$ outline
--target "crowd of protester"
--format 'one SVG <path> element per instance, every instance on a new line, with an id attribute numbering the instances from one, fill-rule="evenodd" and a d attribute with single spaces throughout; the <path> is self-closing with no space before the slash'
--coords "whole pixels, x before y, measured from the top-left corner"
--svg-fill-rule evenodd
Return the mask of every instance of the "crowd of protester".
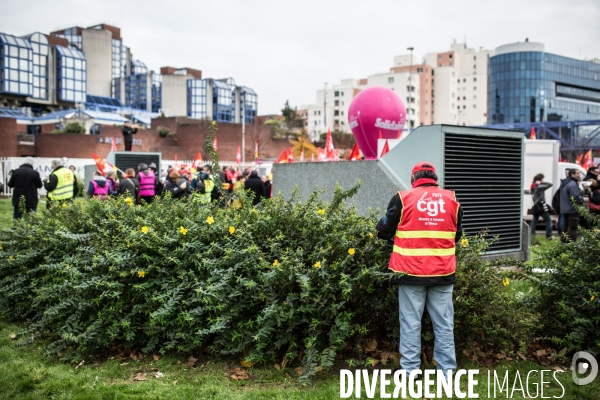
<path id="1" fill-rule="evenodd" d="M 134 204 L 150 203 L 158 196 L 163 196 L 169 193 L 175 199 L 188 200 L 193 199 L 203 205 L 217 200 L 221 204 L 240 208 L 242 203 L 243 196 L 233 196 L 231 203 L 227 203 L 227 196 L 223 196 L 223 192 L 233 192 L 248 191 L 252 204 L 256 205 L 263 199 L 272 196 L 271 182 L 269 176 L 259 177 L 258 172 L 250 169 L 242 170 L 231 167 L 224 167 L 217 175 L 222 184 L 222 192 L 218 187 L 211 165 L 207 164 L 197 170 L 183 165 L 178 168 L 169 166 L 164 173 L 160 174 L 155 163 L 140 163 L 136 172 L 132 167 L 120 172 L 120 178 L 116 171 L 110 169 L 103 171 L 95 170 L 85 192 L 86 197 L 104 199 L 110 197 L 123 196 L 131 199 Z M 34 158 L 27 158 L 25 163 L 12 173 L 8 186 L 13 188 L 14 219 L 22 218 L 22 207 L 19 203 L 22 196 L 25 200 L 25 212 L 36 212 L 38 204 L 38 189 L 43 186 L 47 191 L 46 205 L 48 209 L 55 203 L 71 201 L 78 195 L 78 185 L 74 165 L 66 169 L 59 160 L 52 161 L 52 172 L 47 179 L 41 180 L 39 173 L 33 168 Z"/>

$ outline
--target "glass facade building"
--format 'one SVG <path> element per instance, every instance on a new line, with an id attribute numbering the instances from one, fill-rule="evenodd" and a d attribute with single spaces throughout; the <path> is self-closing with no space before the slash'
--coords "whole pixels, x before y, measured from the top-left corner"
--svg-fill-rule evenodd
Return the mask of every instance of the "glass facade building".
<path id="1" fill-rule="evenodd" d="M 57 79 L 57 99 L 69 102 L 86 102 L 86 60 L 84 54 L 79 50 L 75 48 L 68 48 L 60 46 L 55 46 L 56 67 Z"/>
<path id="2" fill-rule="evenodd" d="M 5 34 L 0 34 L 0 90 L 1 92 L 27 96 L 32 96 L 33 92 L 33 49 L 29 40 L 14 36 Z"/>
<path id="3" fill-rule="evenodd" d="M 257 114 L 257 96 L 255 92 L 251 88 L 245 87 L 241 87 L 240 111 L 240 115 L 244 115 L 246 125 L 247 124 L 253 124 L 255 118 Z"/>
<path id="4" fill-rule="evenodd" d="M 488 70 L 488 124 L 524 123 L 550 121 L 565 121 L 596 120 L 600 119 L 600 64 L 589 61 L 579 60 L 539 51 L 513 51 L 495 55 L 489 59 Z"/>
<path id="5" fill-rule="evenodd" d="M 151 111 L 157 113 L 162 109 L 162 75 L 155 73 L 151 73 L 152 81 L 152 87 L 151 91 L 152 101 L 152 106 Z"/>
<path id="6" fill-rule="evenodd" d="M 213 120 L 219 122 L 234 122 L 234 103 L 232 93 L 235 88 L 236 87 L 227 82 L 212 80 L 212 112 Z"/>
<path id="7" fill-rule="evenodd" d="M 187 116 L 191 118 L 202 119 L 207 118 L 207 80 L 203 79 L 191 79 L 187 81 Z"/>
<path id="8" fill-rule="evenodd" d="M 47 100 L 49 91 L 48 86 L 48 79 L 49 57 L 50 48 L 48 40 L 45 35 L 38 33 L 34 33 L 28 37 L 32 47 L 33 53 L 33 89 L 32 96 L 33 98 Z"/>

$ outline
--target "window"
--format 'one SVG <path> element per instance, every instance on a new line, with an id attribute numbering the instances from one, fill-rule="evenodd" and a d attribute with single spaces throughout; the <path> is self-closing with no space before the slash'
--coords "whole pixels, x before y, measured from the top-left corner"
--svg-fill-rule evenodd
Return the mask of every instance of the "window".
<path id="1" fill-rule="evenodd" d="M 46 36 L 40 33 L 35 33 L 29 36 L 29 40 L 31 43 L 33 51 L 33 88 L 32 97 L 40 99 L 48 99 L 48 64 L 49 50 L 50 48 Z"/>
<path id="2" fill-rule="evenodd" d="M 438 55 L 438 60 L 442 60 L 442 55 Z"/>
<path id="3" fill-rule="evenodd" d="M 187 116 L 191 118 L 203 119 L 207 117 L 207 81 L 203 79 L 191 79 L 187 81 Z"/>
<path id="4" fill-rule="evenodd" d="M 81 51 L 74 47 L 69 48 L 61 46 L 55 46 L 57 66 L 57 91 L 59 100 L 71 102 L 86 102 L 86 83 L 87 79 L 86 70 L 86 60 L 85 56 Z"/>
<path id="5" fill-rule="evenodd" d="M 339 116 L 339 110 L 334 110 L 334 116 Z"/>
<path id="6" fill-rule="evenodd" d="M 318 114 L 319 115 L 321 115 L 321 111 L 319 109 Z"/>
<path id="7" fill-rule="evenodd" d="M 394 83 L 394 77 L 388 77 L 388 83 Z"/>
<path id="8" fill-rule="evenodd" d="M 339 91 L 335 91 L 334 94 L 335 97 L 339 97 Z"/>
<path id="9" fill-rule="evenodd" d="M 475 65 L 474 63 L 473 68 L 476 69 L 476 64 Z"/>
<path id="10" fill-rule="evenodd" d="M 423 68 L 417 68 L 417 73 L 420 74 L 423 72 Z"/>
<path id="11" fill-rule="evenodd" d="M 339 106 L 339 100 L 335 100 L 334 102 L 334 106 Z"/>
<path id="12" fill-rule="evenodd" d="M 344 115 L 344 111 L 340 111 L 340 115 L 343 116 Z"/>
<path id="13" fill-rule="evenodd" d="M 467 82 L 466 81 L 466 78 L 463 78 L 463 83 Z"/>
<path id="14" fill-rule="evenodd" d="M 453 57 L 452 53 L 451 55 L 450 53 L 449 58 L 452 59 Z"/>
<path id="15" fill-rule="evenodd" d="M 453 63 L 451 62 L 448 64 L 451 66 L 453 66 Z"/>
<path id="16" fill-rule="evenodd" d="M 476 96 L 473 96 L 473 100 L 476 100 Z"/>
<path id="17" fill-rule="evenodd" d="M 459 106 L 458 104 L 457 109 L 460 109 L 460 105 Z"/>
<path id="18" fill-rule="evenodd" d="M 463 105 L 463 109 L 466 109 L 466 105 Z"/>
<path id="19" fill-rule="evenodd" d="M 460 83 L 460 77 L 458 80 L 458 83 Z"/>
<path id="20" fill-rule="evenodd" d="M 474 86 L 473 89 L 475 91 L 478 89 Z"/>
<path id="21" fill-rule="evenodd" d="M 474 76 L 473 81 L 476 82 L 477 80 L 476 76 L 475 78 Z"/>
<path id="22" fill-rule="evenodd" d="M 9 35 L 0 34 L 0 92 L 7 92 L 26 96 L 30 96 L 34 93 L 32 87 L 33 81 L 33 49 L 29 40 Z"/>
<path id="23" fill-rule="evenodd" d="M 475 61 L 476 60 L 476 56 L 473 56 L 473 60 Z"/>
<path id="24" fill-rule="evenodd" d="M 473 106 L 474 110 L 476 108 L 476 104 L 474 104 Z"/>
<path id="25" fill-rule="evenodd" d="M 344 96 L 344 92 L 340 92 L 340 96 Z"/>
<path id="26" fill-rule="evenodd" d="M 463 96 L 463 100 L 466 100 L 466 96 Z"/>

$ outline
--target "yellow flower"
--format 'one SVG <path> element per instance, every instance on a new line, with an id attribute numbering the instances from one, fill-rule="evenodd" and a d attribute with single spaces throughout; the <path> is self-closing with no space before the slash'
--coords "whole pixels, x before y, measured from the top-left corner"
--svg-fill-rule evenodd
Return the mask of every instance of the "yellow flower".
<path id="1" fill-rule="evenodd" d="M 3 248 L 0 244 L 0 252 Z"/>
<path id="2" fill-rule="evenodd" d="M 321 268 L 321 264 L 320 261 L 318 261 L 312 266 L 315 268 Z"/>
<path id="3" fill-rule="evenodd" d="M 279 264 L 278 260 L 276 259 L 275 259 L 272 265 L 274 266 L 278 266 Z"/>
<path id="4" fill-rule="evenodd" d="M 509 278 L 504 278 L 502 281 L 503 286 L 505 286 L 509 285 L 510 281 Z"/>
<path id="5" fill-rule="evenodd" d="M 211 216 L 209 216 L 206 220 L 207 223 L 209 224 L 213 224 L 214 222 L 214 218 Z"/>
<path id="6" fill-rule="evenodd" d="M 321 215 L 325 214 L 325 210 L 324 209 L 320 209 L 317 211 L 319 215 Z"/>
<path id="7" fill-rule="evenodd" d="M 62 206 L 63 208 L 68 206 L 67 205 L 67 204 L 63 202 Z"/>
<path id="8" fill-rule="evenodd" d="M 374 238 L 374 237 L 373 233 L 370 233 L 368 234 L 370 238 Z"/>
<path id="9" fill-rule="evenodd" d="M 130 207 L 133 203 L 133 199 L 129 197 L 125 199 L 126 205 L 127 203 Z"/>
<path id="10" fill-rule="evenodd" d="M 354 255 L 355 254 L 355 250 L 354 248 L 350 248 L 349 247 L 348 252 L 350 255 Z"/>
<path id="11" fill-rule="evenodd" d="M 179 230 L 182 235 L 186 235 L 188 231 L 187 229 L 182 226 L 180 226 Z"/>
<path id="12" fill-rule="evenodd" d="M 236 229 L 234 228 L 236 227 L 230 226 L 229 229 L 229 233 L 232 234 L 234 233 Z"/>
<path id="13" fill-rule="evenodd" d="M 140 278 L 144 278 L 145 274 L 145 272 L 143 271 L 138 271 L 138 277 Z"/>
<path id="14" fill-rule="evenodd" d="M 590 301 L 594 301 L 595 299 L 595 295 L 592 295 L 590 299 Z"/>
<path id="15" fill-rule="evenodd" d="M 15 258 L 12 256 L 13 255 L 9 256 L 9 260 L 13 260 Z"/>
<path id="16" fill-rule="evenodd" d="M 460 243 L 461 247 L 465 248 L 466 247 L 470 244 L 469 243 L 468 239 L 464 238 L 462 239 L 461 239 Z"/>
<path id="17" fill-rule="evenodd" d="M 145 234 L 149 231 L 149 228 L 147 226 L 143 226 L 141 229 L 141 232 Z"/>

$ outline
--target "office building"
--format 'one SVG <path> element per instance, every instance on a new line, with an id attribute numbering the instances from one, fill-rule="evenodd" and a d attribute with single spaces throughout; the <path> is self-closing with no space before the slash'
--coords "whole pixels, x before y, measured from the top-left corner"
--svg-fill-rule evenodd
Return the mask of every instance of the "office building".
<path id="1" fill-rule="evenodd" d="M 600 61 L 596 59 L 589 61 L 570 58 L 545 52 L 545 44 L 526 41 L 524 42 L 504 45 L 497 48 L 495 54 L 489 61 L 488 110 L 488 124 L 525 123 L 549 121 L 600 120 Z"/>
<path id="2" fill-rule="evenodd" d="M 23 37 L 0 33 L 0 108 L 25 109 L 32 115 L 64 109 L 74 109 L 79 102 L 87 109 L 117 113 L 146 121 L 159 114 L 167 116 L 189 116 L 195 118 L 207 118 L 222 122 L 241 122 L 244 112 L 246 122 L 252 123 L 257 113 L 257 94 L 247 86 L 237 86 L 232 78 L 220 80 L 203 79 L 201 71 L 189 68 L 162 67 L 159 74 L 150 70 L 142 60 L 133 59 L 130 48 L 124 45 L 120 28 L 105 24 L 99 24 L 85 28 L 77 26 L 55 31 L 49 34 L 36 33 Z"/>

